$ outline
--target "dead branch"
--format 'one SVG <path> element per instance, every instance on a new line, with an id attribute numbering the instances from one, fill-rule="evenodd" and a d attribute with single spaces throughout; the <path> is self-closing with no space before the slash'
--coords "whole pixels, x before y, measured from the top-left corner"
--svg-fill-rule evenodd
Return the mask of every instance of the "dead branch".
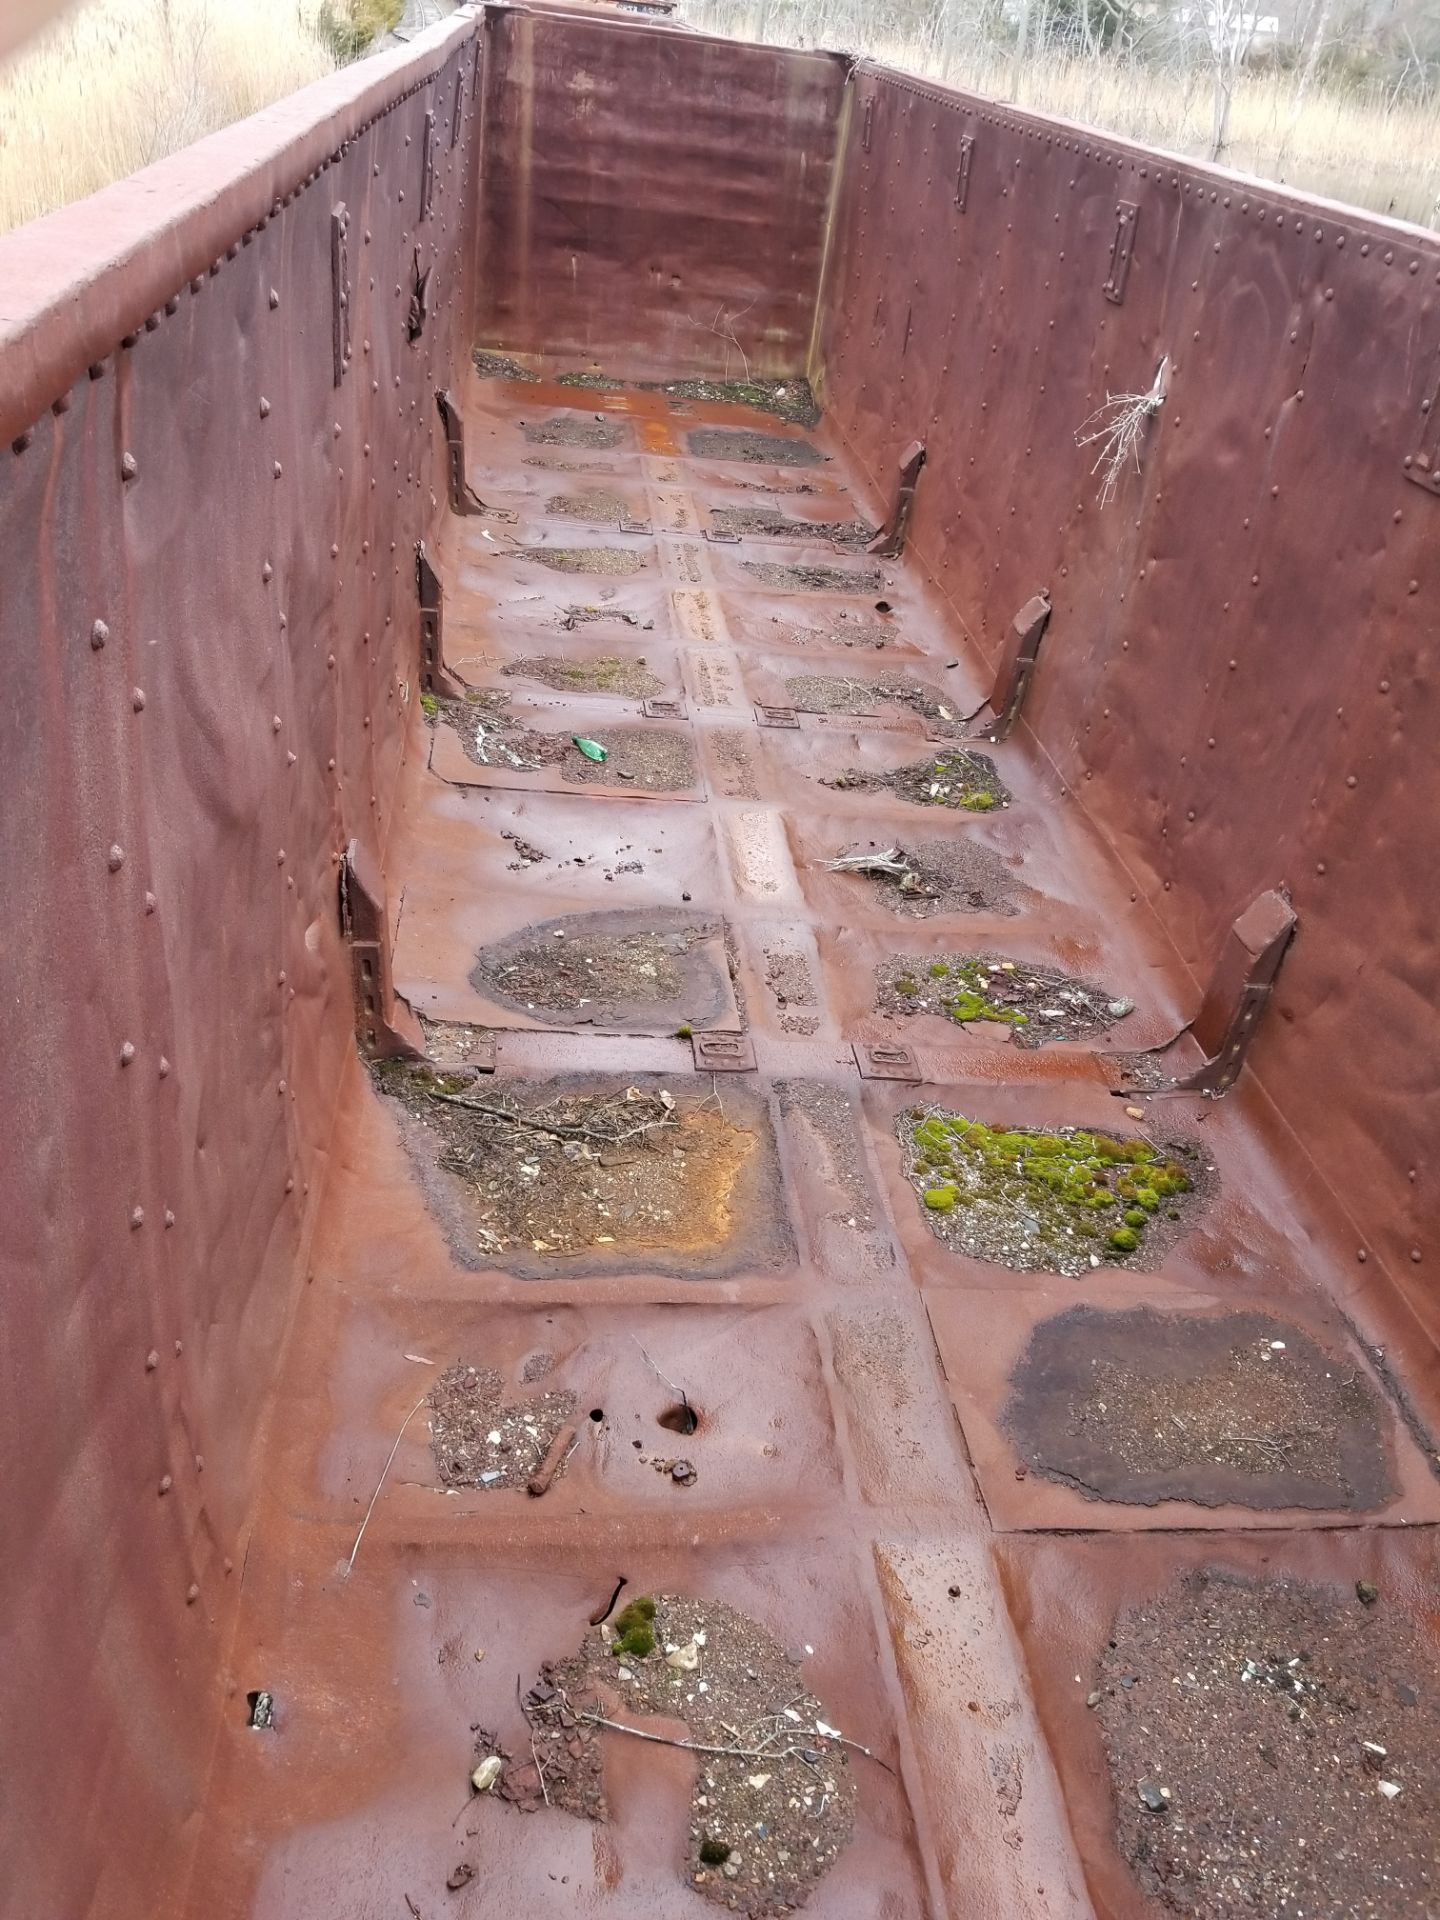
<path id="1" fill-rule="evenodd" d="M 1167 356 L 1161 361 L 1151 388 L 1145 393 L 1107 394 L 1106 400 L 1088 416 L 1075 433 L 1076 446 L 1098 445 L 1098 452 L 1091 473 L 1103 475 L 1099 499 L 1102 508 L 1113 497 L 1121 471 L 1132 462 L 1137 473 L 1140 469 L 1140 446 L 1147 423 L 1164 404 L 1170 363 Z"/>

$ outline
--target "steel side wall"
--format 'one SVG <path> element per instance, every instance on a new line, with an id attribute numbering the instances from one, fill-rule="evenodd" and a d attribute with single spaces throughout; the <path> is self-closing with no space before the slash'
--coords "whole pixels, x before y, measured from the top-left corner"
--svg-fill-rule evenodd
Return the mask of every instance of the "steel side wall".
<path id="1" fill-rule="evenodd" d="M 445 475 L 433 394 L 467 341 L 479 37 L 467 18 L 398 55 L 360 66 L 0 244 L 0 383 L 9 441 L 0 455 L 0 740 L 6 973 L 3 1380 L 4 1552 L 0 1560 L 0 1718 L 6 1745 L 0 1912 L 74 1920 L 163 1914 L 196 1828 L 214 1727 L 263 1677 L 224 1674 L 225 1643 L 243 1566 L 258 1431 L 297 1287 L 353 1024 L 348 959 L 337 934 L 337 858 L 350 835 L 382 845 L 419 663 L 413 544 L 432 523 Z M 353 364 L 335 386 L 330 220 L 336 202 L 350 208 Z M 415 247 L 433 268 L 431 319 L 413 346 L 405 328 Z M 436 114 L 433 205 L 419 220 L 426 112 Z"/>
<path id="2" fill-rule="evenodd" d="M 740 378 L 803 374 L 811 339 L 846 69 L 840 56 L 779 50 L 626 19 L 496 7 L 487 10 L 485 161 L 479 252 L 484 263 L 477 319 L 477 343 L 509 353 L 547 353 L 624 376 Z"/>
<path id="3" fill-rule="evenodd" d="M 1440 497 L 1407 478 L 1406 457 L 1440 437 L 1440 244 L 1434 236 L 864 66 L 856 74 L 817 371 L 830 415 L 884 497 L 906 442 L 927 442 L 911 542 L 988 661 L 1021 603 L 1047 586 L 1056 606 L 1025 716 L 1065 782 L 1120 853 L 1199 983 L 1210 972 L 1228 924 L 1265 887 L 1289 888 L 1301 927 L 1252 1060 L 1261 1082 L 1355 1225 L 1355 1253 L 1381 1261 L 1433 1333 L 1440 1331 L 1440 1170 L 1433 1144 L 1440 1113 L 1440 882 L 1432 847 L 1440 800 L 1436 639 L 1440 589 Z M 1173 363 L 1167 403 L 1107 507 L 1075 432 L 1109 393 L 1148 390 L 1163 355 Z M 1139 208 L 1123 299 L 1106 296 L 1119 202 Z M 965 138 L 973 141 L 963 211 L 956 194 Z"/>

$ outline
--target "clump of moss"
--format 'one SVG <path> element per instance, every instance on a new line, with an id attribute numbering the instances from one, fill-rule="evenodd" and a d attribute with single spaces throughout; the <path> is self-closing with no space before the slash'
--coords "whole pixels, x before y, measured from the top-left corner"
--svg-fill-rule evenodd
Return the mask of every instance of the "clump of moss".
<path id="1" fill-rule="evenodd" d="M 959 803 L 962 808 L 969 811 L 982 812 L 993 810 L 997 803 L 995 795 L 987 791 L 979 790 L 965 793 L 961 798 Z"/>
<path id="2" fill-rule="evenodd" d="M 957 1215 L 954 1228 L 937 1220 L 937 1231 L 1024 1270 L 1038 1266 L 1060 1272 L 1084 1272 L 1096 1251 L 1120 1259 L 1139 1250 L 1160 1203 L 1160 1192 L 1176 1197 L 1190 1190 L 1192 1181 L 1184 1166 L 1164 1149 L 1143 1138 L 1120 1138 L 1090 1129 L 1045 1130 L 997 1127 L 961 1116 L 913 1108 L 904 1123 L 912 1156 L 911 1176 L 929 1215 Z"/>
<path id="3" fill-rule="evenodd" d="M 656 1609 L 655 1600 L 648 1596 L 640 1596 L 626 1606 L 615 1618 L 615 1637 L 611 1650 L 615 1655 L 643 1659 L 653 1651 L 656 1643 L 653 1625 Z"/>
<path id="4" fill-rule="evenodd" d="M 690 1039 L 693 1035 L 693 1026 L 689 1023 L 682 1023 L 675 1031 L 675 1037 L 683 1039 Z"/>
<path id="5" fill-rule="evenodd" d="M 909 996 L 914 996 L 918 991 L 917 982 L 909 976 L 899 976 L 894 983 L 894 991 Z"/>
<path id="6" fill-rule="evenodd" d="M 928 970 L 930 977 L 934 979 L 947 978 L 951 970 L 946 963 L 937 961 L 931 964 Z"/>
<path id="7" fill-rule="evenodd" d="M 420 704 L 426 716 L 432 719 L 437 716 L 439 709 L 438 700 L 434 694 L 427 692 L 422 692 L 420 696 Z"/>

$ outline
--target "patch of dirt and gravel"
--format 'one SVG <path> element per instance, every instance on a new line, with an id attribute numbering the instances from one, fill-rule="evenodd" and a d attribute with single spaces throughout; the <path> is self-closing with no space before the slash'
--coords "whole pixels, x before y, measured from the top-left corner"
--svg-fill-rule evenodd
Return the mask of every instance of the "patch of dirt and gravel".
<path id="1" fill-rule="evenodd" d="M 664 682 L 647 666 L 644 656 L 604 656 L 589 660 L 561 655 L 542 655 L 522 658 L 506 664 L 503 670 L 506 675 L 534 680 L 559 691 L 614 694 L 633 700 L 652 699 L 663 692 Z"/>
<path id="2" fill-rule="evenodd" d="M 1157 1143 L 1138 1136 L 1121 1137 L 1079 1128 L 998 1127 L 948 1110 L 918 1106 L 901 1111 L 896 1124 L 908 1178 L 934 1235 L 964 1255 L 1025 1272 L 1051 1272 L 1078 1278 L 1103 1265 L 1122 1265 L 1136 1271 L 1148 1270 L 1188 1227 L 1214 1185 L 1215 1168 L 1193 1141 Z"/>
<path id="3" fill-rule="evenodd" d="M 795 518 L 760 508 L 721 508 L 711 509 L 712 527 L 719 532 L 732 533 L 741 538 L 806 541 L 813 543 L 827 543 L 853 550 L 863 550 L 875 536 L 875 529 L 859 521 L 811 521 Z"/>
<path id="4" fill-rule="evenodd" d="M 495 1792 L 526 1812 L 546 1804 L 595 1821 L 607 1820 L 601 1741 L 644 1738 L 646 1717 L 684 1725 L 684 1735 L 651 1734 L 697 1754 L 683 1876 L 692 1887 L 726 1909 L 759 1919 L 796 1910 L 835 1863 L 853 1830 L 857 1784 L 844 1733 L 798 1677 L 794 1650 L 784 1648 L 761 1626 L 725 1603 L 669 1594 L 630 1597 L 609 1621 L 589 1629 L 575 1655 L 546 1665 L 520 1703 L 525 1724 L 517 1761 L 505 1765 Z M 485 1734 L 475 1755 L 482 1764 L 497 1749 Z"/>
<path id="5" fill-rule="evenodd" d="M 604 762 L 593 762 L 573 746 L 562 758 L 563 778 L 579 784 L 633 784 L 638 791 L 675 792 L 696 787 L 700 777 L 690 734 L 653 723 L 602 729 L 608 756 Z"/>
<path id="6" fill-rule="evenodd" d="M 594 525 L 611 526 L 628 531 L 642 531 L 642 523 L 633 518 L 625 498 L 613 490 L 602 488 L 591 488 L 580 491 L 555 495 L 546 501 L 545 510 L 550 515 Z"/>
<path id="7" fill-rule="evenodd" d="M 777 562 L 747 560 L 740 562 L 744 572 L 762 585 L 780 592 L 816 592 L 868 594 L 878 591 L 883 581 L 878 568 L 841 568 L 824 565 L 794 565 Z"/>
<path id="8" fill-rule="evenodd" d="M 653 1024 L 658 1014 L 667 1026 L 709 1027 L 731 1010 L 722 923 L 674 910 L 637 908 L 568 916 L 536 924 L 482 949 L 468 978 L 477 991 L 539 1018 L 570 1024 Z"/>
<path id="9" fill-rule="evenodd" d="M 752 754 L 749 734 L 740 729 L 716 727 L 708 731 L 707 740 L 719 787 L 728 798 L 755 799 L 759 797 L 758 777 Z"/>
<path id="10" fill-rule="evenodd" d="M 423 1174 L 433 1167 L 452 1184 L 425 1182 L 460 1245 L 486 1258 L 527 1253 L 566 1257 L 593 1251 L 627 1259 L 650 1252 L 691 1255 L 696 1269 L 748 1233 L 780 1238 L 762 1175 L 774 1159 L 762 1115 L 742 1092 L 700 1096 L 687 1087 L 677 1094 L 664 1085 L 579 1087 L 569 1083 L 512 1083 L 400 1062 L 384 1062 L 373 1069 L 376 1086 L 402 1110 L 402 1133 Z"/>
<path id="11" fill-rule="evenodd" d="M 701 379 L 684 379 L 660 383 L 640 382 L 642 389 L 660 391 L 673 399 L 737 405 L 785 419 L 805 428 L 818 424 L 822 413 L 808 382 L 802 378 L 787 378 L 782 380 L 759 379 L 717 382 Z"/>
<path id="12" fill-rule="evenodd" d="M 895 1019 L 922 1014 L 936 1014 L 961 1024 L 988 1023 L 1007 1027 L 1012 1044 L 1035 1049 L 1049 1041 L 1061 1042 L 1087 1039 L 1104 1032 L 1133 1011 L 1133 1000 L 1113 996 L 1108 989 L 1064 971 L 987 953 L 947 952 L 928 956 L 895 955 L 876 968 L 876 1010 Z"/>
<path id="13" fill-rule="evenodd" d="M 1008 807 L 1012 797 L 998 774 L 994 762 L 986 755 L 955 748 L 941 750 L 906 766 L 884 773 L 851 768 L 820 782 L 838 791 L 888 791 L 909 804 L 981 813 Z"/>
<path id="14" fill-rule="evenodd" d="M 1016 913 L 1019 887 L 1009 864 L 994 848 L 958 835 L 948 840 L 926 840 L 907 849 L 892 844 L 845 852 L 824 863 L 836 871 L 855 874 L 897 913 L 913 919 L 954 912 L 980 912 L 1008 915 Z"/>
<path id="15" fill-rule="evenodd" d="M 437 1378 L 428 1399 L 431 1447 L 440 1481 L 446 1488 L 520 1488 L 538 1471 L 557 1435 L 572 1422 L 577 1405 L 574 1393 L 557 1389 L 507 1405 L 501 1373 L 494 1369 L 456 1363 Z M 562 1459 L 556 1477 L 565 1470 Z"/>
<path id="16" fill-rule="evenodd" d="M 824 457 L 812 443 L 802 439 L 736 428 L 702 427 L 690 430 L 686 436 L 688 452 L 693 458 L 736 461 L 754 464 L 785 466 L 811 466 L 821 464 Z"/>
<path id="17" fill-rule="evenodd" d="M 525 440 L 533 445 L 553 445 L 602 449 L 612 449 L 620 445 L 625 435 L 625 428 L 621 422 L 599 416 L 590 416 L 577 413 L 560 413 L 542 421 L 522 423 Z"/>
<path id="18" fill-rule="evenodd" d="M 802 951 L 780 945 L 764 948 L 765 983 L 775 1002 L 783 1031 L 803 1036 L 814 1035 L 820 1024 L 818 1010 L 819 998 L 808 959 Z"/>
<path id="19" fill-rule="evenodd" d="M 1164 1910 L 1198 1920 L 1256 1920 L 1256 1916 L 1314 1916 L 1316 1920 L 1432 1920 L 1437 1910 L 1436 1834 L 1440 1832 L 1440 1655 L 1434 1635 L 1409 1614 L 1402 1599 L 1367 1581 L 1335 1588 L 1203 1568 L 1119 1618 L 1100 1658 L 1090 1698 L 1100 1724 L 1115 1798 L 1117 1843 L 1146 1893 Z"/>
<path id="20" fill-rule="evenodd" d="M 1382 1403 L 1358 1362 L 1330 1355 L 1299 1328 L 1259 1312 L 1236 1312 L 1213 1317 L 1168 1313 L 1145 1307 L 1111 1312 L 1081 1305 L 1039 1323 L 1013 1376 L 1004 1422 L 1030 1471 L 1075 1487 L 1089 1498 L 1149 1506 L 1170 1498 L 1203 1504 L 1367 1510 L 1380 1505 L 1392 1494 Z"/>
<path id="21" fill-rule="evenodd" d="M 791 704 L 799 711 L 862 717 L 877 714 L 885 704 L 904 706 L 921 717 L 934 732 L 960 732 L 964 719 L 945 703 L 933 689 L 903 674 L 890 674 L 874 680 L 848 675 L 805 674 L 788 678 L 785 683 Z M 869 644 L 884 646 L 884 639 Z"/>
<path id="22" fill-rule="evenodd" d="M 501 379 L 533 383 L 540 379 L 540 375 L 507 355 L 478 348 L 472 351 L 472 362 L 480 377 L 490 379 Z"/>
<path id="23" fill-rule="evenodd" d="M 815 1146 L 826 1175 L 840 1195 L 843 1209 L 829 1215 L 849 1227 L 867 1231 L 875 1224 L 875 1198 L 861 1140 L 859 1115 L 850 1094 L 830 1082 L 798 1079 L 776 1082 L 776 1092 L 783 1113 L 793 1122 L 798 1120 Z"/>
<path id="24" fill-rule="evenodd" d="M 879 651 L 901 639 L 899 629 L 892 623 L 870 620 L 850 608 L 839 610 L 820 626 L 799 623 L 772 616 L 770 623 L 776 631 L 772 637 L 788 645 L 805 648 L 836 643 L 848 648 L 857 647 Z"/>
<path id="25" fill-rule="evenodd" d="M 618 577 L 632 576 L 644 570 L 647 564 L 644 555 L 631 549 L 604 546 L 571 548 L 517 545 L 513 550 L 513 558 L 564 574 Z"/>
<path id="26" fill-rule="evenodd" d="M 455 730 L 467 758 L 479 766 L 532 772 L 561 763 L 572 749 L 569 737 L 528 727 L 509 712 L 509 695 L 497 691 L 469 689 L 462 700 L 441 699 L 435 702 L 435 718 Z"/>

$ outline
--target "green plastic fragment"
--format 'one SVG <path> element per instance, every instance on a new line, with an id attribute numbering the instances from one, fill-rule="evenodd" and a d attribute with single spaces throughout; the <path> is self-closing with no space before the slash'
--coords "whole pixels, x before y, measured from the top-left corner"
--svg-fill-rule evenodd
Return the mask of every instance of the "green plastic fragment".
<path id="1" fill-rule="evenodd" d="M 608 758 L 608 749 L 600 743 L 582 736 L 572 736 L 572 742 L 589 761 L 603 764 Z"/>

